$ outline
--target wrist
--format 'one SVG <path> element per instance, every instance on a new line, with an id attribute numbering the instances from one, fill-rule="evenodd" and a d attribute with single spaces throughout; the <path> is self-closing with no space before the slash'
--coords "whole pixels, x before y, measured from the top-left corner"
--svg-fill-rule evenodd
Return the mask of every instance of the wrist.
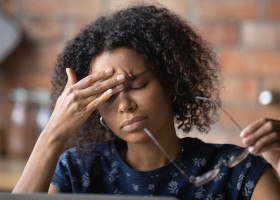
<path id="1" fill-rule="evenodd" d="M 41 134 L 48 138 L 51 142 L 59 143 L 63 143 L 63 144 L 69 139 L 71 134 L 69 130 L 62 124 L 64 123 L 54 122 L 50 119 L 46 126 L 43 130 Z"/>
<path id="2" fill-rule="evenodd" d="M 54 129 L 51 127 L 46 126 L 44 130 L 41 133 L 38 139 L 34 148 L 34 151 L 38 152 L 43 151 L 46 153 L 44 154 L 50 154 L 50 156 L 55 155 L 59 155 L 63 149 L 64 146 L 68 138 L 64 136 L 65 135 L 58 131 L 58 129 Z"/>

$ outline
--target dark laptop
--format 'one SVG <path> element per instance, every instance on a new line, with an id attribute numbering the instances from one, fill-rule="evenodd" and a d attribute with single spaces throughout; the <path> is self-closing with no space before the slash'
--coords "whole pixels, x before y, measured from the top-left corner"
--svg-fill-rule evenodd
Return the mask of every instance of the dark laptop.
<path id="1" fill-rule="evenodd" d="M 95 194 L 91 195 L 87 194 L 61 194 L 49 195 L 45 193 L 27 194 L 18 194 L 4 193 L 0 193 L 0 200 L 176 200 L 176 198 L 172 197 L 157 197 L 137 196 L 116 195 L 99 195 Z"/>

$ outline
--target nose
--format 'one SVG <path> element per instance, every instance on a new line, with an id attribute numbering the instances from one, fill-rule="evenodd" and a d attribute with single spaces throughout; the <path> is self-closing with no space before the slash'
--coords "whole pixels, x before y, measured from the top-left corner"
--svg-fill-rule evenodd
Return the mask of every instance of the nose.
<path id="1" fill-rule="evenodd" d="M 136 103 L 133 99 L 128 92 L 124 91 L 123 91 L 119 93 L 118 97 L 119 101 L 118 110 L 120 113 L 130 112 L 136 109 L 137 108 L 137 104 Z"/>

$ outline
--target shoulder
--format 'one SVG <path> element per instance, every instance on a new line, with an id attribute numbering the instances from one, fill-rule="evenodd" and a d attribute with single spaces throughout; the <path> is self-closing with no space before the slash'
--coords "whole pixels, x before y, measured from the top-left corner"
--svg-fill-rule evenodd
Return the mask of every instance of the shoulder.
<path id="1" fill-rule="evenodd" d="M 216 191 L 225 190 L 229 191 L 231 198 L 234 199 L 233 197 L 246 199 L 251 197 L 253 191 L 258 181 L 266 169 L 269 165 L 265 160 L 260 157 L 249 154 L 244 160 L 237 165 L 233 167 L 228 167 L 225 163 L 233 156 L 240 155 L 238 154 L 245 150 L 242 147 L 230 144 L 215 144 L 205 143 L 199 139 L 193 138 L 186 138 L 184 141 L 185 148 L 188 151 L 184 154 L 185 156 L 185 162 L 190 163 L 189 168 L 191 171 L 190 173 L 196 175 L 194 176 L 199 176 L 210 170 L 214 169 L 216 166 L 220 166 L 220 173 L 209 184 L 205 185 L 204 189 L 208 189 L 211 191 L 214 187 Z"/>
<path id="2" fill-rule="evenodd" d="M 271 167 L 268 167 L 261 176 L 258 182 L 257 183 L 252 195 L 252 199 L 279 199 L 280 193 L 280 182 L 276 175 L 276 174 Z"/>
<path id="3" fill-rule="evenodd" d="M 104 166 L 111 166 L 111 164 L 114 160 L 114 156 L 109 156 L 113 148 L 113 141 L 108 141 L 92 144 L 87 144 L 82 146 L 76 147 L 69 149 L 62 153 L 57 164 L 54 175 L 52 179 L 52 183 L 59 191 L 64 192 L 91 192 L 98 189 L 96 185 L 95 189 L 91 187 L 91 183 L 93 180 L 97 182 L 100 181 L 100 176 L 102 175 Z"/>
<path id="4" fill-rule="evenodd" d="M 93 143 L 89 144 L 85 144 L 81 146 L 71 148 L 65 151 L 60 155 L 56 169 L 56 173 L 57 172 L 63 173 L 61 172 L 75 171 L 75 173 L 81 173 L 84 171 L 88 170 L 90 167 L 96 163 L 100 162 L 107 149 L 110 149 L 110 142 L 108 141 L 106 142 L 102 142 L 93 144 Z"/>
<path id="5" fill-rule="evenodd" d="M 250 199 L 255 187 L 265 170 L 269 165 L 260 157 L 249 154 L 244 160 L 234 167 L 231 168 L 226 166 L 224 163 L 229 160 L 231 156 L 238 155 L 245 149 L 236 145 L 228 144 L 213 144 L 205 143 L 199 139 L 193 138 L 186 138 L 184 141 L 185 148 L 188 151 L 184 154 L 186 160 L 191 163 L 189 167 L 192 171 L 190 172 L 196 176 L 201 175 L 219 165 L 221 170 L 219 174 L 215 179 L 204 186 L 203 189 L 209 193 L 214 193 L 220 190 L 221 194 L 227 191 L 226 195 L 231 197 L 231 199 Z"/>
<path id="6" fill-rule="evenodd" d="M 91 157 L 95 157 L 102 156 L 106 150 L 107 150 L 111 149 L 112 143 L 111 145 L 112 141 L 110 140 L 108 141 L 101 142 L 95 143 L 91 143 L 85 144 L 71 148 L 66 150 L 61 154 L 60 159 L 82 158 L 85 159 Z"/>

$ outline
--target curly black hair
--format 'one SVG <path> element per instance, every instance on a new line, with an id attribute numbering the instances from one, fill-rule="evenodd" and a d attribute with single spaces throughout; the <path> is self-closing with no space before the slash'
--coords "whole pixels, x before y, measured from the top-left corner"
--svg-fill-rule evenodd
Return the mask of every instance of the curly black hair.
<path id="1" fill-rule="evenodd" d="M 51 94 L 53 107 L 57 99 L 62 92 L 67 81 L 66 68 L 70 67 L 76 72 L 78 80 L 82 79 L 89 74 L 90 63 L 93 58 L 105 51 L 111 51 L 120 47 L 124 47 L 133 49 L 146 58 L 150 66 L 155 73 L 170 97 L 172 103 L 172 107 L 178 126 L 184 133 L 188 133 L 194 127 L 201 132 L 208 132 L 211 126 L 218 118 L 218 107 L 220 103 L 219 88 L 219 65 L 211 48 L 196 32 L 195 28 L 190 26 L 186 21 L 162 6 L 141 4 L 132 6 L 105 16 L 100 17 L 92 23 L 85 27 L 75 38 L 68 42 L 64 50 L 60 55 L 57 62 L 52 79 L 52 87 Z M 83 139 L 102 140 L 106 139 L 106 129 L 100 125 L 98 111 L 95 111 L 82 126 L 78 132 L 77 136 L 80 140 Z M 213 103 L 205 101 L 197 100 L 195 96 L 202 96 L 210 98 L 218 103 Z"/>

